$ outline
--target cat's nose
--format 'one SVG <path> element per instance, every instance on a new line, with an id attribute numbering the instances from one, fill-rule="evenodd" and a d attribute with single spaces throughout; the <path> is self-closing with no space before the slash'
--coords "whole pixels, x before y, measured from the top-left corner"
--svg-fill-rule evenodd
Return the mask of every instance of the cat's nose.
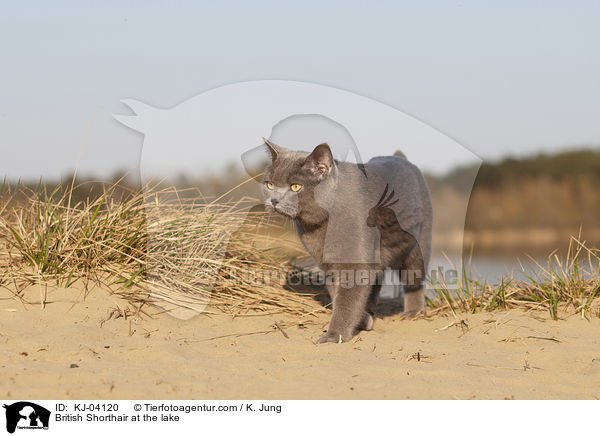
<path id="1" fill-rule="evenodd" d="M 275 207 L 279 202 L 279 200 L 274 198 L 272 198 L 271 201 L 272 206 Z"/>

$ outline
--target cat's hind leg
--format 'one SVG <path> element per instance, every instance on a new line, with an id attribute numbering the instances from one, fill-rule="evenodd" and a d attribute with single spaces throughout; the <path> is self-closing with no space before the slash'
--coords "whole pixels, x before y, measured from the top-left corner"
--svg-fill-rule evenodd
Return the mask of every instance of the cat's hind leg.
<path id="1" fill-rule="evenodd" d="M 403 270 L 401 272 L 401 277 L 404 277 L 404 305 L 403 316 L 411 317 L 421 313 L 424 314 L 426 309 L 425 302 L 425 297 L 423 285 L 425 277 L 425 271 L 424 264 L 420 249 L 416 246 L 412 253 L 409 255 L 405 261 Z"/>
<path id="2" fill-rule="evenodd" d="M 404 300 L 404 309 L 401 316 L 411 317 L 415 316 L 419 314 L 425 313 L 425 299 L 423 287 L 421 287 L 417 290 L 408 292 L 409 291 L 405 291 Z"/>

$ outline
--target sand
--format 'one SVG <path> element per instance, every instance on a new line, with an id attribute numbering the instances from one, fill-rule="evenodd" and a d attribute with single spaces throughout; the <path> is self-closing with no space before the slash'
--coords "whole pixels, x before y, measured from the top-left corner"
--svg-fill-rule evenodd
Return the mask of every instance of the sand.
<path id="1" fill-rule="evenodd" d="M 43 310 L 39 304 L 23 304 L 4 289 L 0 290 L 0 397 L 8 399 L 392 399 L 593 399 L 600 395 L 600 375 L 599 318 L 588 320 L 575 316 L 553 322 L 544 312 L 502 311 L 478 314 L 440 315 L 430 319 L 402 320 L 396 315 L 377 320 L 374 331 L 362 333 L 349 343 L 314 345 L 328 321 L 328 314 L 318 315 L 302 326 L 293 326 L 299 319 L 281 314 L 232 318 L 224 315 L 202 315 L 184 322 L 149 306 L 143 309 L 153 316 L 107 317 L 132 308 L 123 300 L 101 288 L 91 289 L 85 300 L 81 289 L 49 289 L 46 306 Z M 39 295 L 39 288 L 33 287 L 25 292 L 31 302 Z M 273 325 L 284 326 L 285 335 Z"/>

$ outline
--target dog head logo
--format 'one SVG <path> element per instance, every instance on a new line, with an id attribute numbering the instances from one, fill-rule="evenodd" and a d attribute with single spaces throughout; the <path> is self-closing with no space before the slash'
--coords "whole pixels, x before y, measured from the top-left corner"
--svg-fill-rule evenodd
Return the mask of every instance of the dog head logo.
<path id="1" fill-rule="evenodd" d="M 9 433 L 14 433 L 16 429 L 48 429 L 51 412 L 43 407 L 31 402 L 18 402 L 10 405 L 2 405 L 6 410 L 6 428 Z"/>

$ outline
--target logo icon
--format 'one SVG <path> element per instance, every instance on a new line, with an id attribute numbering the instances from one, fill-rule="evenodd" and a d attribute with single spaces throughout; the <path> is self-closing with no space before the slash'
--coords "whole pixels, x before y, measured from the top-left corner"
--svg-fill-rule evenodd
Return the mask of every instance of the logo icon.
<path id="1" fill-rule="evenodd" d="M 158 108 L 133 99 L 121 100 L 134 114 L 112 115 L 118 122 L 144 135 L 139 166 L 143 192 L 147 237 L 146 280 L 153 302 L 177 318 L 189 319 L 202 312 L 214 296 L 212 291 L 228 262 L 228 241 L 241 228 L 248 211 L 255 211 L 254 218 L 264 209 L 264 200 L 254 204 L 236 200 L 260 197 L 263 173 L 274 157 L 260 137 L 289 151 L 311 154 L 318 144 L 326 144 L 333 161 L 346 163 L 354 183 L 337 183 L 335 173 L 317 191 L 314 208 L 325 210 L 329 216 L 322 257 L 328 263 L 378 265 L 381 232 L 374 219 L 388 214 L 383 206 L 372 212 L 372 227 L 367 224 L 370 210 L 389 182 L 388 194 L 395 193 L 389 200 L 388 212 L 401 213 L 392 221 L 418 241 L 429 241 L 433 223 L 421 224 L 421 215 L 430 215 L 412 193 L 426 190 L 419 177 L 410 185 L 397 174 L 393 183 L 380 177 L 401 167 L 413 175 L 412 164 L 423 171 L 439 173 L 455 166 L 467 166 L 469 174 L 464 178 L 465 195 L 450 198 L 444 191 L 432 198 L 433 211 L 440 211 L 433 221 L 437 245 L 422 247 L 425 252 L 413 256 L 431 260 L 416 268 L 401 267 L 421 271 L 421 280 L 430 275 L 432 286 L 458 286 L 457 273 L 448 275 L 462 260 L 463 233 L 470 190 L 481 161 L 475 154 L 434 128 L 390 106 L 348 91 L 312 83 L 280 80 L 260 80 L 230 84 L 201 93 L 171 108 Z M 353 186 L 359 192 L 371 192 L 369 203 L 351 209 L 360 231 L 355 229 L 353 235 L 361 235 L 359 245 L 356 237 L 349 238 L 345 225 L 347 202 L 333 201 L 333 197 L 361 200 L 352 193 Z M 386 274 L 386 293 L 399 291 L 402 278 Z M 395 166 L 377 156 L 389 156 L 397 150 L 407 154 L 411 161 L 394 159 Z M 211 236 L 188 255 L 189 241 L 198 239 L 198 230 Z M 178 181 L 198 189 L 202 198 L 178 192 Z M 297 211 L 296 194 L 292 192 L 289 204 L 279 203 L 279 210 Z M 233 268 L 246 276 L 245 284 L 257 271 L 244 265 Z M 219 213 L 219 206 L 231 204 L 231 213 Z M 205 178 L 212 171 L 222 172 L 223 178 Z M 285 191 L 276 191 L 273 199 L 277 202 Z M 374 170 L 367 174 L 363 157 Z M 246 184 L 243 180 L 249 175 L 256 185 Z M 406 242 L 413 248 L 414 242 L 408 236 Z M 205 203 L 205 193 L 214 199 Z M 229 166 L 218 168 L 224 162 L 232 162 Z M 391 234 L 384 238 L 389 244 Z"/>
<path id="2" fill-rule="evenodd" d="M 51 412 L 45 408 L 34 403 L 28 402 L 17 402 L 11 405 L 2 405 L 6 410 L 6 428 L 9 433 L 14 433 L 16 429 L 42 429 L 47 430 L 49 425 L 50 416 Z"/>

